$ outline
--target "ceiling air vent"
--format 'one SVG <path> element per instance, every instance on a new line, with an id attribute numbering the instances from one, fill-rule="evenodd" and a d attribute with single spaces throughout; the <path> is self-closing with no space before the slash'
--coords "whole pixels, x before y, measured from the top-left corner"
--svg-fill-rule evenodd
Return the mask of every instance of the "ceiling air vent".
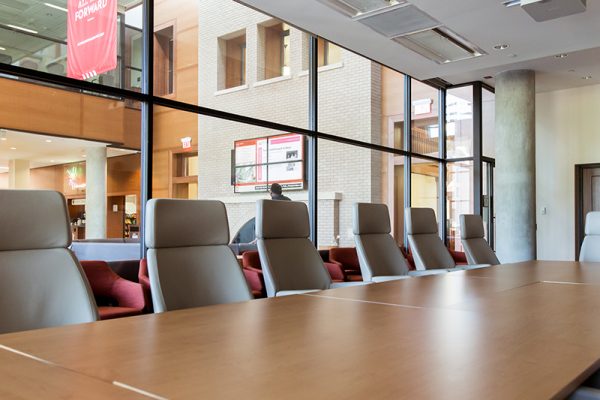
<path id="1" fill-rule="evenodd" d="M 379 10 L 405 2 L 405 0 L 317 0 L 320 2 L 348 16 L 353 17 L 363 14 Z"/>
<path id="2" fill-rule="evenodd" d="M 358 16 L 354 19 L 379 33 L 389 38 L 399 36 L 440 26 L 440 23 L 413 5 L 405 3 Z"/>
<path id="3" fill-rule="evenodd" d="M 463 38 L 448 29 L 444 27 L 438 27 L 431 29 L 396 37 L 392 40 L 439 64 L 443 64 L 477 57 L 486 54 L 483 50 L 470 43 Z"/>

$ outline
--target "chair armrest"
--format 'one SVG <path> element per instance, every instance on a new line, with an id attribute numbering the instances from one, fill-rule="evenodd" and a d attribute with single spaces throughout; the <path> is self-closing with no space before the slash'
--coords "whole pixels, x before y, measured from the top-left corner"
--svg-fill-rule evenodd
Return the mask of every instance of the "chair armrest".
<path id="1" fill-rule="evenodd" d="M 140 311 L 144 310 L 145 306 L 146 306 L 145 299 L 141 284 L 129 281 L 122 278 L 115 281 L 112 290 L 112 297 L 116 299 L 120 307 L 125 307 L 134 308 Z"/>

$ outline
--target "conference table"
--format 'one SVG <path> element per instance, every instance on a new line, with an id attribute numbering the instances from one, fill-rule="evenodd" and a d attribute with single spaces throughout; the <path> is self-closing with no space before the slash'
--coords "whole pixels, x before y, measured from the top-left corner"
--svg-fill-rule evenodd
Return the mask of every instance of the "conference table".
<path id="1" fill-rule="evenodd" d="M 212 306 L 77 325 L 0 335 L 0 398 L 38 398 L 29 383 L 45 388 L 45 398 L 78 398 L 69 394 L 80 392 L 80 398 L 119 398 L 126 392 L 125 398 L 193 399 L 559 399 L 567 396 L 600 367 L 600 264 L 535 261 L 315 292 L 308 294 Z"/>

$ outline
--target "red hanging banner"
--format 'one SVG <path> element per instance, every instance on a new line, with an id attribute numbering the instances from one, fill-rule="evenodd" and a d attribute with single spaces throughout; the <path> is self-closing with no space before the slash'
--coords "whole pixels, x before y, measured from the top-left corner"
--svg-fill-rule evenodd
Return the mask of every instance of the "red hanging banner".
<path id="1" fill-rule="evenodd" d="M 117 68 L 117 0 L 68 0 L 67 58 L 67 76 L 78 79 L 88 79 L 104 72 Z"/>

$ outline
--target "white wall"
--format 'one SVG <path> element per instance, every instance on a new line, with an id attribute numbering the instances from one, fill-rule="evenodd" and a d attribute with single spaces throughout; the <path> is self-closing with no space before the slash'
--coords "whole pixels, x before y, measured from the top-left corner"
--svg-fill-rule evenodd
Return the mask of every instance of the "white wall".
<path id="1" fill-rule="evenodd" d="M 575 164 L 600 163 L 600 84 L 586 87 L 536 94 L 536 161 L 537 231 L 538 259 L 555 260 L 573 260 L 575 256 L 574 239 L 575 232 L 574 175 Z M 547 208 L 547 213 L 542 215 L 542 207 Z"/>

